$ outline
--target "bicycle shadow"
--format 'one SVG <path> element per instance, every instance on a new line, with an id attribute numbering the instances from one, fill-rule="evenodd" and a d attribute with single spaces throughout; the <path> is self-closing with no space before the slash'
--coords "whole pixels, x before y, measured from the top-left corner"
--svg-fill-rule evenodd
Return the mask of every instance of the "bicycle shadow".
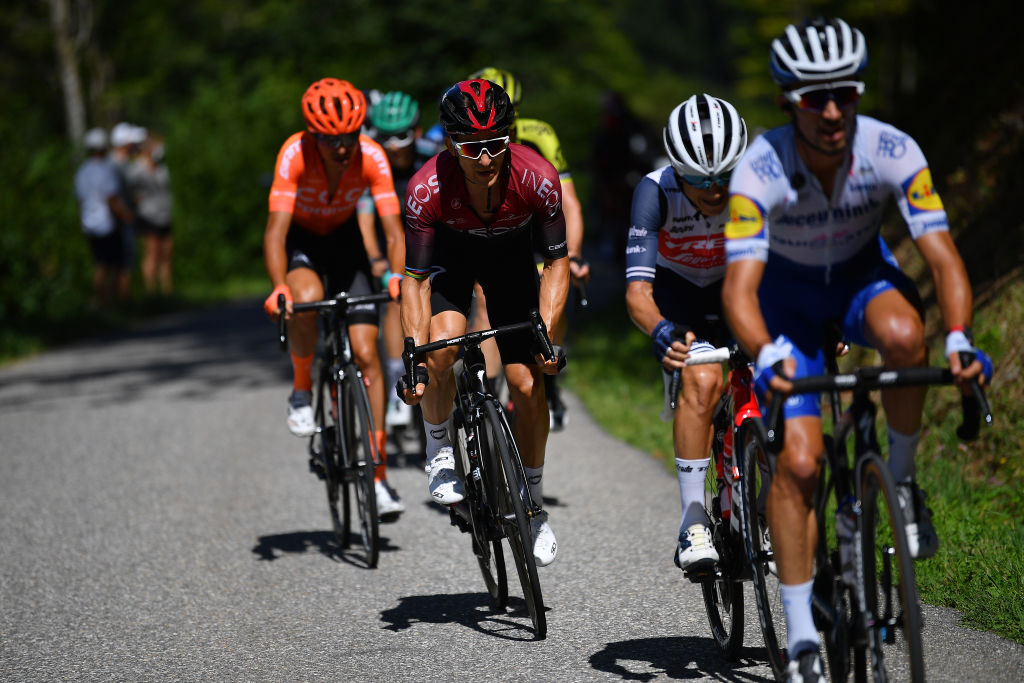
<path id="1" fill-rule="evenodd" d="M 386 622 L 384 629 L 396 632 L 411 628 L 415 624 L 445 624 L 456 623 L 470 628 L 484 634 L 511 641 L 534 641 L 534 632 L 525 600 L 510 596 L 507 612 L 494 611 L 486 592 L 472 593 L 407 596 L 400 598 L 397 606 L 381 612 L 381 619 Z M 519 621 L 513 621 L 507 617 L 515 617 Z"/>
<path id="2" fill-rule="evenodd" d="M 747 667 L 763 667 L 768 657 L 764 647 L 743 647 L 737 662 L 727 662 L 719 656 L 716 646 L 710 637 L 677 636 L 672 637 L 644 638 L 607 643 L 602 650 L 590 656 L 589 663 L 594 669 L 617 676 L 622 679 L 645 682 L 661 676 L 679 680 L 711 678 L 718 681 L 740 682 L 773 680 L 771 673 L 764 674 L 745 671 Z"/>
<path id="3" fill-rule="evenodd" d="M 361 558 L 361 553 L 353 549 L 359 547 L 359 536 L 350 532 L 350 549 L 342 549 L 337 543 L 332 531 L 297 531 L 288 533 L 259 536 L 257 544 L 250 550 L 261 561 L 272 561 L 291 555 L 316 552 L 330 559 L 362 568 L 367 568 L 366 564 Z M 380 553 L 391 552 L 398 550 L 397 546 L 392 545 L 386 536 L 380 535 L 378 547 Z"/>

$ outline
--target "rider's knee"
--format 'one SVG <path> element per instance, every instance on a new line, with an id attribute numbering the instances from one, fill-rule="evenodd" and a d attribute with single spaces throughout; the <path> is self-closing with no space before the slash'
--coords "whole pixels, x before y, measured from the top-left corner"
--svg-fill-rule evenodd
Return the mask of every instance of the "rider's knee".
<path id="1" fill-rule="evenodd" d="M 793 447 L 788 444 L 786 448 L 780 455 L 777 462 L 776 478 L 782 488 L 790 488 L 805 495 L 812 493 L 816 485 L 820 469 L 820 462 L 821 454 L 802 445 Z"/>
<path id="2" fill-rule="evenodd" d="M 926 357 L 926 348 L 923 325 L 918 317 L 906 316 L 889 320 L 881 337 L 881 352 L 887 365 L 896 367 L 923 365 Z"/>
<path id="3" fill-rule="evenodd" d="M 722 381 L 720 373 L 699 372 L 695 373 L 684 382 L 682 397 L 685 404 L 690 411 L 710 417 L 721 395 Z"/>
<path id="4" fill-rule="evenodd" d="M 442 376 L 451 369 L 458 357 L 458 350 L 455 346 L 436 350 L 428 354 L 427 359 L 427 364 L 428 370 L 433 376 L 438 377 Z"/>

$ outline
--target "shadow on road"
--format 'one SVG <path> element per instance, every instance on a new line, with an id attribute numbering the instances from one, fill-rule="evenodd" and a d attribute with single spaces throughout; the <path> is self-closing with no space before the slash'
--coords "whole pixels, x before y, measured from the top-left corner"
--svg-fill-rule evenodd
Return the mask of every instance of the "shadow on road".
<path id="1" fill-rule="evenodd" d="M 508 640 L 527 641 L 535 638 L 525 600 L 509 596 L 509 610 L 504 613 L 493 609 L 485 592 L 441 595 L 400 597 L 398 606 L 381 612 L 381 617 L 387 624 L 382 628 L 396 632 L 410 628 L 416 623 L 431 624 L 459 623 L 482 633 Z M 512 616 L 522 619 L 516 622 L 508 618 Z"/>
<path id="2" fill-rule="evenodd" d="M 744 667 L 753 666 L 761 667 L 766 660 L 767 654 L 764 648 L 743 647 L 738 662 L 727 662 L 720 657 L 715 644 L 710 637 L 704 638 L 688 636 L 637 639 L 608 643 L 604 649 L 592 655 L 589 660 L 592 667 L 600 671 L 612 674 L 626 680 L 646 682 L 662 675 L 672 679 L 693 679 L 709 677 L 719 681 L 740 682 L 774 680 L 769 677 L 744 671 Z"/>
<path id="3" fill-rule="evenodd" d="M 310 552 L 317 552 L 334 560 L 342 561 L 366 569 L 366 565 L 361 559 L 361 553 L 340 548 L 336 542 L 332 531 L 297 531 L 295 532 L 260 536 L 257 543 L 251 550 L 260 561 L 273 561 L 291 554 L 302 554 Z M 398 550 L 397 546 L 392 545 L 387 537 L 380 535 L 378 549 L 381 554 Z M 359 538 L 350 533 L 350 548 L 359 547 Z"/>

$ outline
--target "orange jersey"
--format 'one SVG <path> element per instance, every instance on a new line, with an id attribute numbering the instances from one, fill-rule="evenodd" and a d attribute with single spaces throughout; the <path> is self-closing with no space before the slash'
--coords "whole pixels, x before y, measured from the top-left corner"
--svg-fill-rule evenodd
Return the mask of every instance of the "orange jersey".
<path id="1" fill-rule="evenodd" d="M 390 166 L 386 154 L 381 146 L 366 135 L 359 135 L 359 145 L 341 179 L 333 196 L 329 196 L 326 174 L 314 138 L 307 132 L 298 132 L 288 138 L 279 151 L 269 198 L 269 210 L 291 213 L 295 223 L 311 232 L 321 235 L 329 234 L 347 221 L 354 214 L 358 200 L 366 188 L 370 188 L 378 214 L 383 216 L 400 214 L 400 205 L 395 192 Z"/>

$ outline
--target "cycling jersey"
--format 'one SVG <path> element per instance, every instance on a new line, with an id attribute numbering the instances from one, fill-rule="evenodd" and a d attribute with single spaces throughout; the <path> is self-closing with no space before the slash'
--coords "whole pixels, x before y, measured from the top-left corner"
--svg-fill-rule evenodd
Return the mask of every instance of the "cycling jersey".
<path id="1" fill-rule="evenodd" d="M 400 212 L 399 202 L 394 190 L 390 166 L 383 148 L 366 135 L 359 135 L 359 144 L 333 195 L 329 196 L 325 171 L 312 133 L 298 132 L 289 137 L 280 149 L 275 167 L 274 178 L 269 197 L 269 210 L 293 214 L 293 222 L 308 231 L 321 235 L 329 234 L 347 221 L 355 211 L 357 203 L 365 188 L 369 187 L 379 215 L 394 215 Z"/>
<path id="2" fill-rule="evenodd" d="M 626 281 L 655 281 L 655 267 L 666 268 L 699 287 L 704 287 L 723 279 L 725 270 L 724 230 L 728 216 L 726 212 L 710 217 L 704 216 L 686 196 L 672 167 L 666 166 L 651 172 L 640 181 L 634 191 L 626 252 Z"/>
<path id="3" fill-rule="evenodd" d="M 801 273 L 802 277 L 829 283 L 832 269 L 857 260 L 859 254 L 874 250 L 887 198 L 893 196 L 914 240 L 930 232 L 948 230 L 947 217 L 931 179 L 931 174 L 923 154 L 913 138 L 892 126 L 866 116 L 857 116 L 851 151 L 838 171 L 831 201 L 814 175 L 807 169 L 796 150 L 792 124 L 773 129 L 754 140 L 735 169 L 730 184 L 730 220 L 726 227 L 726 250 L 728 262 L 745 259 L 772 260 Z"/>
<path id="4" fill-rule="evenodd" d="M 433 264 L 435 233 L 440 230 L 451 231 L 473 237 L 487 239 L 536 228 L 534 248 L 539 248 L 546 258 L 555 259 L 567 256 L 564 218 L 561 208 L 561 185 L 555 169 L 536 152 L 520 144 L 510 144 L 504 160 L 508 173 L 501 204 L 494 218 L 488 222 L 481 220 L 472 208 L 464 176 L 455 157 L 445 150 L 431 159 L 410 179 L 405 202 L 406 274 L 417 279 L 428 276 Z"/>

